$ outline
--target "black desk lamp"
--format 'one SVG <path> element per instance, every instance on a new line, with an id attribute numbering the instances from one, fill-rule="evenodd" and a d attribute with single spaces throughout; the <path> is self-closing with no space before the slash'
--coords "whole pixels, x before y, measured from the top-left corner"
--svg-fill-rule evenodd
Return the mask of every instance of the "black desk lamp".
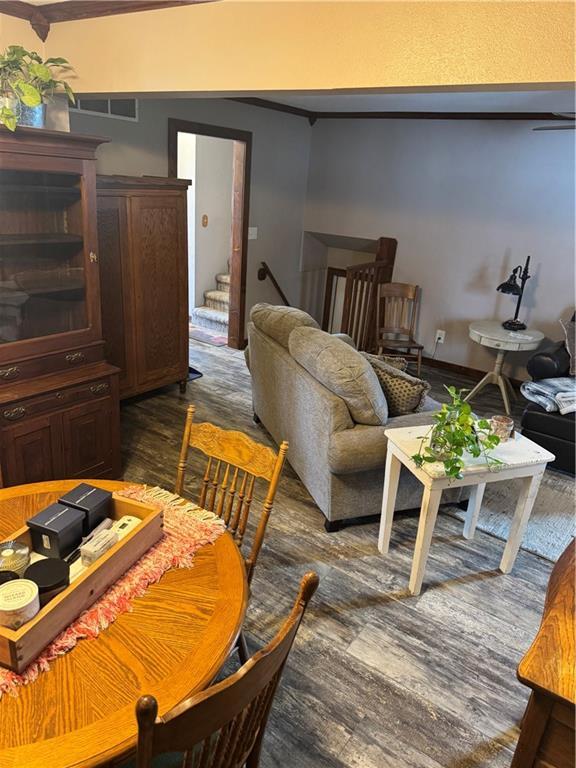
<path id="1" fill-rule="evenodd" d="M 520 331 L 526 329 L 526 325 L 518 320 L 518 316 L 526 282 L 531 277 L 528 272 L 530 257 L 528 255 L 524 268 L 521 265 L 514 268 L 509 278 L 498 286 L 497 291 L 507 294 L 518 296 L 518 300 L 515 313 L 514 318 L 503 322 L 502 325 L 505 329 L 513 331 Z M 518 285 L 518 277 L 521 281 Z"/>

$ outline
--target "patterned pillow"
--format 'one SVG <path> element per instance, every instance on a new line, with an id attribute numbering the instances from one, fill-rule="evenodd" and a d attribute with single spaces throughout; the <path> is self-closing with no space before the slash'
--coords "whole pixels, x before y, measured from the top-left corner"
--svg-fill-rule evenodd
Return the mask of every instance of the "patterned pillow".
<path id="1" fill-rule="evenodd" d="M 382 355 L 376 355 L 365 352 L 360 352 L 372 365 L 372 361 L 380 361 L 385 363 L 388 365 L 401 371 L 406 371 L 408 366 L 408 362 L 405 358 L 401 357 Z"/>
<path id="2" fill-rule="evenodd" d="M 423 380 L 416 378 L 393 366 L 388 364 L 376 356 L 370 355 L 368 359 L 379 381 L 387 401 L 389 416 L 398 416 L 418 412 L 424 409 L 427 394 L 430 389 L 430 384 Z"/>

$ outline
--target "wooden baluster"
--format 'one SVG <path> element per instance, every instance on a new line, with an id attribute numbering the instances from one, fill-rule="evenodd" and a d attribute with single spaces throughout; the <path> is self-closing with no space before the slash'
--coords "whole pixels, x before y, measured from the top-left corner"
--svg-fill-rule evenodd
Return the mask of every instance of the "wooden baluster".
<path id="1" fill-rule="evenodd" d="M 351 290 L 351 300 L 349 316 L 349 330 L 347 331 L 356 343 L 355 327 L 356 321 L 356 303 L 358 286 L 357 273 L 352 270 L 350 277 L 352 283 Z"/>
<path id="2" fill-rule="evenodd" d="M 236 508 L 233 518 L 228 527 L 232 532 L 236 532 L 241 515 L 245 496 L 248 476 L 248 472 L 244 472 L 242 483 L 239 491 L 238 496 Z"/>
<path id="3" fill-rule="evenodd" d="M 206 468 L 201 487 L 201 490 L 198 503 L 201 508 L 205 508 L 208 485 L 210 480 L 210 475 L 212 464 L 212 459 L 213 458 L 209 457 Z"/>
<path id="4" fill-rule="evenodd" d="M 227 462 L 225 466 L 224 476 L 220 487 L 220 491 L 216 514 L 219 518 L 223 518 L 224 504 L 226 499 L 228 483 L 230 466 Z"/>
<path id="5" fill-rule="evenodd" d="M 245 533 L 250 512 L 250 509 L 252 501 L 255 478 L 253 475 L 249 475 L 250 478 L 242 512 L 239 523 L 237 534 L 238 545 L 242 545 L 243 538 Z"/>
<path id="6" fill-rule="evenodd" d="M 211 482 L 210 499 L 206 507 L 206 510 L 213 511 L 217 492 L 218 489 L 221 461 L 217 461 L 216 467 L 214 472 L 212 481 Z"/>
<path id="7" fill-rule="evenodd" d="M 227 505 L 226 506 L 226 510 L 223 518 L 227 527 L 229 524 L 232 512 L 234 500 L 237 488 L 237 484 L 239 469 L 236 467 L 234 470 L 232 481 L 229 488 Z"/>

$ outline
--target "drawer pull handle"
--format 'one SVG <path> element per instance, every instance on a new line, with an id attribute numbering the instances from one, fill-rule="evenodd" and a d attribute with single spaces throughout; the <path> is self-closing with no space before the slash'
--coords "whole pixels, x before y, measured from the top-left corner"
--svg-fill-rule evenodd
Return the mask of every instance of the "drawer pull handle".
<path id="1" fill-rule="evenodd" d="M 80 363 L 86 361 L 86 356 L 81 352 L 76 352 L 74 353 L 70 353 L 65 356 L 66 361 L 71 365 Z"/>
<path id="2" fill-rule="evenodd" d="M 13 366 L 8 368 L 0 370 L 0 378 L 7 380 L 17 378 L 20 374 L 20 368 L 16 366 Z"/>
<path id="3" fill-rule="evenodd" d="M 110 386 L 106 383 L 101 383 L 99 384 L 95 384 L 90 387 L 90 391 L 95 395 L 101 394 L 105 392 L 108 392 Z"/>
<path id="4" fill-rule="evenodd" d="M 26 409 L 22 407 L 16 407 L 11 409 L 5 410 L 3 413 L 4 418 L 8 420 L 13 421 L 17 420 L 23 417 L 26 413 Z"/>

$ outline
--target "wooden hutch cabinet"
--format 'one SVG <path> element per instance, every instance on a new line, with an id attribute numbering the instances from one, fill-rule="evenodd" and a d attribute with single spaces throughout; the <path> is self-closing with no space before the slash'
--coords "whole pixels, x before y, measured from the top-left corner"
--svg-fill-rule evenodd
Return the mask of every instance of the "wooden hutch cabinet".
<path id="1" fill-rule="evenodd" d="M 102 139 L 65 133 L 19 127 L 14 134 L 0 127 L 0 485 L 5 486 L 51 479 L 82 477 L 119 477 L 120 467 L 118 369 L 105 361 L 101 326 L 95 179 L 95 151 Z"/>
<path id="2" fill-rule="evenodd" d="M 106 341 L 106 356 L 109 361 L 120 368 L 120 396 L 127 397 L 179 382 L 181 391 L 185 391 L 189 365 L 188 316 L 187 189 L 190 181 L 168 178 L 112 176 L 98 176 L 97 181 L 98 213 L 98 234 L 100 246 L 103 336 Z"/>

